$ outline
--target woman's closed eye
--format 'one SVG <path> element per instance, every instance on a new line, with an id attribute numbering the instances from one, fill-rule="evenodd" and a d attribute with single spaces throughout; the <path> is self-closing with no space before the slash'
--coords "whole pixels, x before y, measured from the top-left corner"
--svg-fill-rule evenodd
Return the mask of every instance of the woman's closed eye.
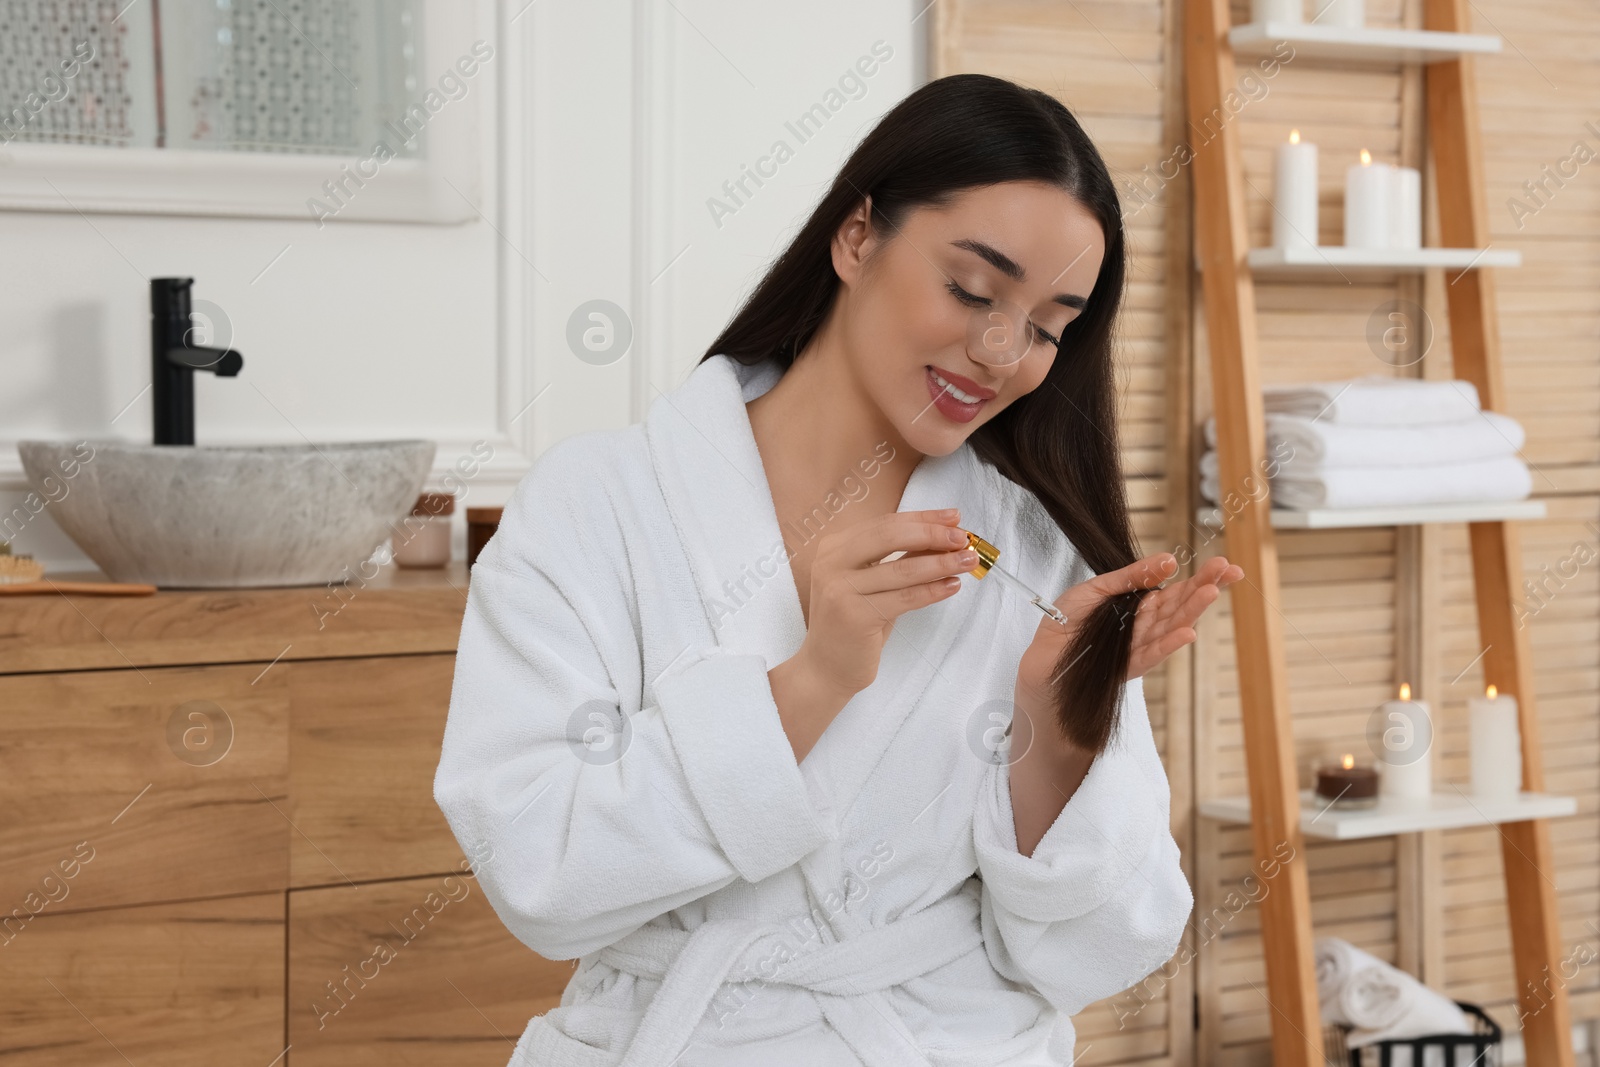
<path id="1" fill-rule="evenodd" d="M 970 293 L 953 280 L 947 282 L 946 288 L 958 301 L 970 307 L 987 307 L 993 302 L 989 299 Z M 1030 323 L 1041 341 L 1059 348 L 1060 340 L 1050 335 L 1036 325 Z"/>

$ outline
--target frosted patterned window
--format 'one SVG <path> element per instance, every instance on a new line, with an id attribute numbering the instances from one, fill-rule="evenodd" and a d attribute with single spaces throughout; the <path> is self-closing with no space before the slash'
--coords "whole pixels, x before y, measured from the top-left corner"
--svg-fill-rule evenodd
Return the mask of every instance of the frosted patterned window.
<path id="1" fill-rule="evenodd" d="M 116 2 L 21 2 L 10 0 L 0 5 L 0 141 L 126 146 L 153 144 L 153 58 L 148 20 L 130 34 L 136 20 L 119 20 Z"/>
<path id="2" fill-rule="evenodd" d="M 422 156 L 424 140 L 403 122 L 417 87 L 416 65 L 422 28 L 421 0 L 0 0 L 0 141 L 281 153 L 345 155 L 370 152 L 380 140 L 397 156 Z"/>

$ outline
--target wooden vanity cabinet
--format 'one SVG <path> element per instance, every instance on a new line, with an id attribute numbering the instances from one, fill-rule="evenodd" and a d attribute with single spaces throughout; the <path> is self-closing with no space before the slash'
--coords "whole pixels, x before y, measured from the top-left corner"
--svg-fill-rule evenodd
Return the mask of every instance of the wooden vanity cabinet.
<path id="1" fill-rule="evenodd" d="M 297 831 L 289 839 L 289 885 L 294 888 L 341 885 L 456 870 L 464 855 L 432 797 L 432 783 L 449 700 L 454 662 L 453 652 L 402 656 L 294 662 L 286 673 L 293 712 L 289 733 L 290 817 Z"/>
<path id="2" fill-rule="evenodd" d="M 162 591 L 150 597 L 28 596 L 0 601 L 0 937 L 0 1061 L 31 1067 L 124 1062 L 168 1064 L 504 1065 L 529 1018 L 557 1004 L 573 965 L 541 958 L 506 932 L 470 872 L 431 794 L 469 577 L 459 562 L 442 571 L 387 569 L 364 587 Z"/>
<path id="3" fill-rule="evenodd" d="M 509 935 L 472 878 L 449 874 L 420 878 L 299 890 L 289 893 L 288 1038 L 295 1067 L 431 1067 L 441 1063 L 505 1065 L 530 1017 L 556 1006 L 573 971 L 571 962 L 543 960 Z"/>

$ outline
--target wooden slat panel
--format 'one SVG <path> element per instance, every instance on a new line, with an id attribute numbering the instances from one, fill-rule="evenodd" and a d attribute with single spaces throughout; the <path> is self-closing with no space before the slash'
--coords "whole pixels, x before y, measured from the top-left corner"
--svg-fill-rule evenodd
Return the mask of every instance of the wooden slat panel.
<path id="1" fill-rule="evenodd" d="M 1551 877 L 1557 887 L 1562 955 L 1596 942 L 1595 924 L 1600 915 L 1600 777 L 1600 675 L 1560 670 L 1563 663 L 1594 664 L 1600 652 L 1600 603 L 1594 594 L 1600 589 L 1599 558 L 1557 583 L 1547 581 L 1545 594 L 1525 602 L 1533 609 L 1527 624 L 1540 684 L 1546 787 L 1580 796 L 1580 814 L 1552 824 Z M 1509 918 L 1502 876 L 1501 839 L 1493 830 L 1447 831 L 1439 891 L 1446 931 L 1443 987 L 1452 995 L 1484 1004 L 1499 1021 L 1516 1025 L 1518 985 L 1513 975 Z M 1523 571 L 1535 581 L 1572 557 L 1575 544 L 1600 545 L 1590 524 L 1600 520 L 1600 500 L 1571 498 L 1552 506 L 1552 518 L 1524 526 Z M 1446 730 L 1441 741 L 1445 765 L 1459 782 L 1470 775 L 1464 701 L 1484 684 L 1482 662 L 1468 669 L 1449 690 L 1453 697 L 1442 711 Z M 1451 619 L 1460 639 L 1452 643 L 1442 670 L 1454 677 L 1479 651 L 1467 586 L 1458 580 L 1452 587 Z M 1566 987 L 1573 1019 L 1587 1018 L 1582 1007 L 1600 994 L 1600 973 L 1577 967 Z M 1471 565 L 1462 531 L 1446 531 L 1443 563 L 1447 572 L 1463 576 Z"/>
<path id="2" fill-rule="evenodd" d="M 1130 190 L 1141 174 L 1155 171 L 1182 133 L 1182 78 L 1177 9 L 1162 0 L 1087 0 L 1069 5 L 1047 0 L 944 0 L 927 15 L 934 23 L 930 65 L 934 77 L 966 70 L 990 73 L 1040 88 L 1064 102 L 1083 123 L 1119 184 Z M 1183 515 L 1190 510 L 1188 446 L 1170 432 L 1174 408 L 1187 413 L 1187 307 L 1183 297 L 1189 253 L 1184 176 L 1146 204 L 1124 198 L 1130 276 L 1119 324 L 1118 364 L 1120 441 L 1136 536 L 1147 552 L 1167 548 L 1188 535 Z M 1139 999 L 1134 992 L 1090 1006 L 1077 1019 L 1079 1051 L 1097 1063 L 1185 1064 L 1192 1061 L 1192 972 L 1186 968 Z M 1145 679 L 1147 701 L 1173 788 L 1173 826 L 1186 853 L 1192 801 L 1188 655 L 1180 654 L 1171 669 L 1184 672 L 1179 684 L 1165 670 Z M 1176 728 L 1169 720 L 1173 691 L 1179 702 Z"/>
<path id="3" fill-rule="evenodd" d="M 1600 493 L 1600 258 L 1596 255 L 1600 189 L 1590 164 L 1519 222 L 1511 201 L 1534 203 L 1523 186 L 1583 141 L 1600 148 L 1590 104 L 1600 96 L 1600 26 L 1569 0 L 1472 0 L 1473 32 L 1510 32 L 1505 55 L 1476 61 L 1489 241 L 1524 251 L 1524 268 L 1495 272 L 1493 300 L 1504 368 L 1498 403 L 1529 430 L 1524 452 L 1552 519 L 1522 528 L 1522 573 L 1535 580 L 1583 541 L 1599 550 Z M 1481 651 L 1465 529 L 1441 526 L 1413 542 L 1383 529 L 1279 533 L 1282 616 L 1299 770 L 1319 743 L 1363 736 L 1367 716 L 1405 670 L 1433 703 L 1439 726 L 1435 770 L 1439 782 L 1466 782 L 1465 698 L 1483 685 Z M 1400 842 L 1318 843 L 1305 850 L 1317 934 L 1337 934 L 1395 961 L 1418 949 L 1429 982 L 1484 1002 L 1504 1027 L 1516 1029 L 1500 833 L 1465 829 L 1433 834 L 1409 862 Z M 977 69 L 1036 82 L 1073 106 L 1132 195 L 1145 165 L 1167 155 L 1153 89 L 1182 76 L 1172 36 L 1154 50 L 1159 7 L 1136 0 L 1065 5 L 1046 2 L 946 3 L 937 45 L 945 69 Z M 1600 912 L 1600 559 L 1598 555 L 1530 617 L 1526 638 L 1538 687 L 1545 784 L 1580 797 L 1580 814 L 1548 828 L 1564 946 L 1576 945 Z M 1421 163 L 1424 129 L 1416 120 L 1418 98 L 1402 67 L 1350 70 L 1289 64 L 1235 121 L 1246 182 L 1244 216 L 1251 245 L 1270 240 L 1272 149 L 1297 125 L 1322 151 L 1320 239 L 1341 243 L 1343 167 L 1365 146 L 1382 159 Z M 1335 379 L 1387 371 L 1363 339 L 1374 308 L 1406 293 L 1429 307 L 1436 338 L 1424 365 L 1404 371 L 1430 378 L 1454 377 L 1447 301 L 1454 278 L 1434 273 L 1423 288 L 1407 281 L 1268 284 L 1255 287 L 1261 373 L 1267 381 Z M 1199 437 L 1165 399 L 1161 305 L 1176 288 L 1136 266 L 1124 355 L 1124 452 L 1141 540 L 1175 526 L 1201 555 L 1220 551 L 1222 540 L 1170 511 L 1193 475 L 1171 459 Z M 1200 948 L 1201 1064 L 1266 1063 L 1271 1012 L 1265 1001 L 1258 909 L 1252 905 Z M 1195 794 L 1205 796 L 1244 789 L 1238 667 L 1226 597 L 1203 623 L 1192 678 L 1165 716 L 1194 715 Z M 1197 919 L 1212 912 L 1252 869 L 1248 830 L 1201 823 L 1195 827 Z M 1185 173 L 1168 187 L 1129 200 L 1131 248 L 1151 263 L 1185 228 Z M 1199 301 L 1191 306 L 1199 419 L 1209 414 L 1207 323 Z M 1369 26 L 1421 25 L 1423 0 L 1368 0 Z M 1600 972 L 1586 967 L 1570 987 L 1574 1019 L 1600 1016 Z M 1232 21 L 1248 21 L 1249 0 L 1231 0 Z"/>

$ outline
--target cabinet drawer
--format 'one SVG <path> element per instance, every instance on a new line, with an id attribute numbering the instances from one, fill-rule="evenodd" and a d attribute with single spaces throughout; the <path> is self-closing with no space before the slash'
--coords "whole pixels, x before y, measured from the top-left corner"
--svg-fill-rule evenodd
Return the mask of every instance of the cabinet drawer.
<path id="1" fill-rule="evenodd" d="M 0 911 L 51 915 L 92 908 L 284 889 L 287 883 L 290 827 L 287 820 L 289 689 L 286 670 L 254 665 L 0 676 L 0 811 Z M 62 867 L 81 849 L 93 856 L 68 878 Z"/>
<path id="2" fill-rule="evenodd" d="M 269 1065 L 284 1049 L 284 893 L 67 914 L 42 913 L 21 926 L 9 925 L 0 945 L 0 1060 L 17 1067 L 101 1067 L 110 1063 L 160 1064 L 164 1067 L 214 1067 L 217 1063 Z"/>
<path id="3" fill-rule="evenodd" d="M 289 941 L 288 1026 L 291 1067 L 503 1067 L 531 1017 L 557 1005 L 574 968 L 571 962 L 547 961 L 516 940 L 503 926 L 472 876 L 458 874 L 362 885 L 292 890 L 289 895 Z"/>
<path id="4" fill-rule="evenodd" d="M 456 871 L 464 855 L 431 795 L 449 703 L 455 655 L 430 655 L 296 662 L 287 666 L 291 697 L 291 815 L 298 831 L 289 844 L 292 886 L 336 885 Z"/>

